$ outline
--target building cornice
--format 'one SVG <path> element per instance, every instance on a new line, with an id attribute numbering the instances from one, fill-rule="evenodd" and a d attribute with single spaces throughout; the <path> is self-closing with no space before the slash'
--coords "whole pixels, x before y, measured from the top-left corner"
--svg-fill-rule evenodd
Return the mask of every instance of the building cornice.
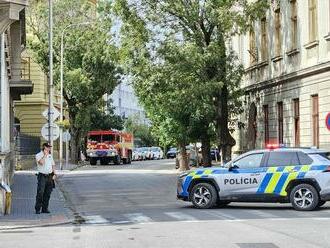
<path id="1" fill-rule="evenodd" d="M 317 65 L 306 68 L 290 73 L 274 78 L 256 83 L 248 86 L 243 89 L 247 93 L 257 91 L 276 86 L 292 81 L 310 76 L 311 76 L 322 73 L 327 72 L 330 70 L 330 61 L 328 61 Z"/>

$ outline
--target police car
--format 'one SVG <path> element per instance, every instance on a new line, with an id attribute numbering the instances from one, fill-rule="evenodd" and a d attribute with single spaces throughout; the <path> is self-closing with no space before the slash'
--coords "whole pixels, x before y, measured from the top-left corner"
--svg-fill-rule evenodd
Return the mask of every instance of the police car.
<path id="1" fill-rule="evenodd" d="M 224 206 L 232 202 L 273 202 L 286 203 L 290 202 L 296 210 L 305 211 L 312 210 L 323 205 L 326 201 L 330 200 L 330 162 L 329 153 L 323 150 L 312 148 L 271 148 L 273 149 L 255 150 L 241 155 L 225 165 L 224 167 L 201 169 L 186 172 L 180 175 L 178 179 L 177 192 L 178 199 L 192 202 L 195 207 L 203 209 L 215 207 L 215 205 Z"/>

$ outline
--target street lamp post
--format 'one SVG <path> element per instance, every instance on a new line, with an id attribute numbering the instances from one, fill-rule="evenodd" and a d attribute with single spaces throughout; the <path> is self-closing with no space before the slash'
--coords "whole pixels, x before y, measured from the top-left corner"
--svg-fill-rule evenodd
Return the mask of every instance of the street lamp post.
<path id="1" fill-rule="evenodd" d="M 75 26 L 86 25 L 90 24 L 90 22 L 83 22 L 81 23 L 75 23 L 67 25 L 62 31 L 61 38 L 61 42 L 60 61 L 60 89 L 61 93 L 60 100 L 60 120 L 62 124 L 63 118 L 63 75 L 64 51 L 64 38 L 66 30 L 71 27 Z M 60 169 L 62 170 L 63 150 L 63 130 L 61 127 L 60 134 Z"/>
<path id="2" fill-rule="evenodd" d="M 49 98 L 48 119 L 48 141 L 51 145 L 51 152 L 53 155 L 53 115 L 51 112 L 53 108 L 53 5 L 52 0 L 49 0 Z"/>

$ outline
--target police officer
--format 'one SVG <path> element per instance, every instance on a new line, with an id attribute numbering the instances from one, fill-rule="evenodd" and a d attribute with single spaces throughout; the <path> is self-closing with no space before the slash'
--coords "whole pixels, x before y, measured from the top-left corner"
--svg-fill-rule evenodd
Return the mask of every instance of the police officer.
<path id="1" fill-rule="evenodd" d="M 36 154 L 36 158 L 38 173 L 38 182 L 36 199 L 35 210 L 36 214 L 40 214 L 40 210 L 43 213 L 50 213 L 49 208 L 48 210 L 49 201 L 52 190 L 54 186 L 54 180 L 56 176 L 55 171 L 55 163 L 51 154 L 50 155 L 51 145 L 48 143 L 44 143 L 42 146 L 42 151 Z"/>

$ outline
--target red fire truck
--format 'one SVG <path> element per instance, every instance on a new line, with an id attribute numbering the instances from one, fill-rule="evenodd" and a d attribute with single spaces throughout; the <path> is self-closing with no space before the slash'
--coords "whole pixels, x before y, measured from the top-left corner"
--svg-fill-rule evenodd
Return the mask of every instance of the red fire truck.
<path id="1" fill-rule="evenodd" d="M 117 130 L 100 130 L 96 131 L 92 131 L 88 132 L 87 139 L 87 156 L 89 159 L 91 165 L 96 165 L 99 159 L 101 165 L 106 165 L 111 161 L 117 165 L 121 164 L 121 160 L 125 164 L 130 164 L 132 160 L 133 139 L 133 135 L 129 133 L 122 132 Z"/>

